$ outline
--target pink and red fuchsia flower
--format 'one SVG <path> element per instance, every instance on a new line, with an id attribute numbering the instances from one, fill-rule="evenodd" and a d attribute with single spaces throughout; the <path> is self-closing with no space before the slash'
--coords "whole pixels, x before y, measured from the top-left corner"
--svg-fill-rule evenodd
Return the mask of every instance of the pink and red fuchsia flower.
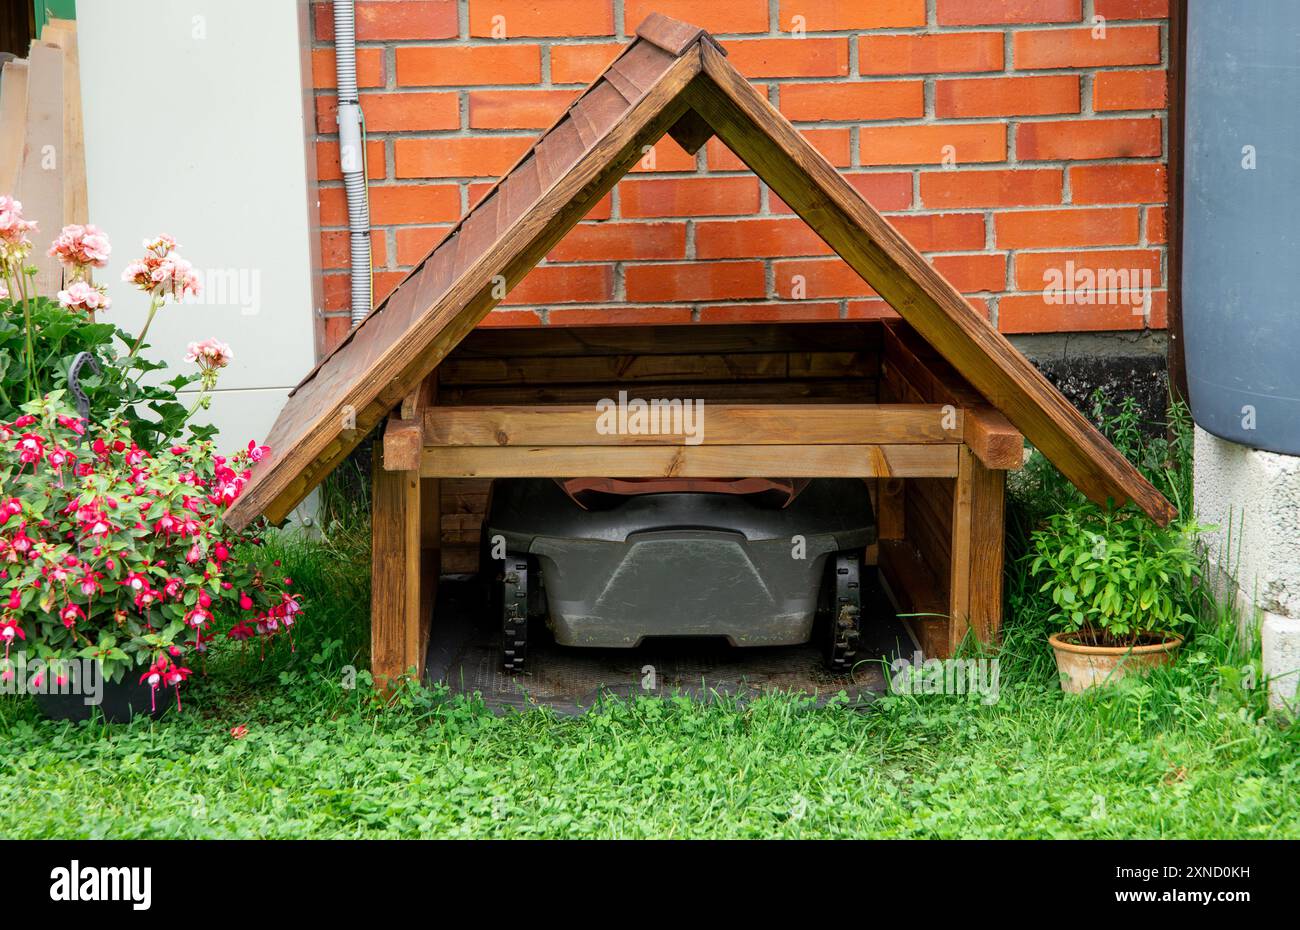
<path id="1" fill-rule="evenodd" d="M 156 688 L 178 688 L 192 673 L 181 663 L 186 650 L 204 651 L 215 627 L 234 640 L 285 633 L 293 626 L 301 608 L 288 579 L 264 573 L 247 556 L 260 542 L 260 529 L 236 535 L 223 526 L 221 517 L 246 484 L 252 462 L 270 451 L 253 444 L 230 459 L 213 454 L 211 443 L 201 442 L 150 453 L 135 447 L 123 423 L 104 428 L 85 423 L 52 397 L 26 405 L 23 417 L 0 425 L 0 545 L 0 640 L 7 650 L 20 639 L 46 656 L 94 656 L 103 660 L 105 673 L 117 681 L 134 666 L 149 666 L 140 680 Z"/>

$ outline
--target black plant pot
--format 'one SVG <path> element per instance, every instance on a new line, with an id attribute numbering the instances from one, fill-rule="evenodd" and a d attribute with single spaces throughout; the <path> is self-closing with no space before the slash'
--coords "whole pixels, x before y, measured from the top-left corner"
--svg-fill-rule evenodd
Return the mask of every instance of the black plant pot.
<path id="1" fill-rule="evenodd" d="M 128 671 L 119 683 L 106 679 L 102 683 L 102 701 L 96 705 L 87 705 L 83 694 L 34 694 L 37 706 L 44 715 L 55 720 L 82 721 L 90 718 L 97 707 L 108 722 L 127 723 L 139 714 L 159 718 L 175 700 L 171 688 L 159 688 L 156 695 L 152 695 L 148 684 L 139 682 L 137 676 Z"/>

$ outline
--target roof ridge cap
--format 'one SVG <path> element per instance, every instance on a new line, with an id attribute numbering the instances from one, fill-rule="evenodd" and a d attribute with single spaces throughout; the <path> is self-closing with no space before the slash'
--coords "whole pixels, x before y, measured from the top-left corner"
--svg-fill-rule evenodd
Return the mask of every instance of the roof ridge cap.
<path id="1" fill-rule="evenodd" d="M 725 56 L 727 52 L 708 31 L 701 27 L 652 11 L 636 29 L 635 36 L 647 41 L 673 56 L 680 57 L 692 46 L 698 42 L 706 40 Z"/>

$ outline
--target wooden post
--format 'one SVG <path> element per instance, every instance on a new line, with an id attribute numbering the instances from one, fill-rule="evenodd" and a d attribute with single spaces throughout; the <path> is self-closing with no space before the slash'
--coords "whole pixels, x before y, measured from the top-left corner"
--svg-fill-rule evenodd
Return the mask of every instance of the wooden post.
<path id="1" fill-rule="evenodd" d="M 424 414 L 436 394 L 436 374 L 425 379 L 390 416 L 382 441 L 375 446 L 372 528 L 373 551 L 372 594 L 372 673 L 378 686 L 387 687 L 393 679 L 413 669 L 418 676 L 423 673 L 440 566 L 440 507 L 439 480 L 419 476 Z"/>
<path id="2" fill-rule="evenodd" d="M 964 445 L 960 453 L 952 500 L 952 535 L 949 588 L 949 653 L 955 651 L 969 632 L 981 643 L 994 643 L 999 635 L 1003 608 L 1002 595 L 1005 471 L 988 468 Z"/>
<path id="3" fill-rule="evenodd" d="M 418 470 L 390 471 L 382 466 L 383 443 L 376 443 L 372 474 L 372 602 L 371 606 L 372 646 L 371 669 L 377 687 L 387 688 L 410 669 L 423 669 L 423 656 L 420 652 L 421 626 L 421 575 L 420 556 L 421 480 Z"/>

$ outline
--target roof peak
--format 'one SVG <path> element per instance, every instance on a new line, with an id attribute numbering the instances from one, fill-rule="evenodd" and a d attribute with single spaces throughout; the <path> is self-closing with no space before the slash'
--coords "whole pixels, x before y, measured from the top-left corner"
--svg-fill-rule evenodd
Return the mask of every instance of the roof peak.
<path id="1" fill-rule="evenodd" d="M 653 44 L 669 54 L 680 57 L 693 45 L 702 40 L 706 40 L 725 56 L 727 52 L 712 36 L 707 30 L 657 12 L 651 12 L 637 28 L 635 35 Z"/>

